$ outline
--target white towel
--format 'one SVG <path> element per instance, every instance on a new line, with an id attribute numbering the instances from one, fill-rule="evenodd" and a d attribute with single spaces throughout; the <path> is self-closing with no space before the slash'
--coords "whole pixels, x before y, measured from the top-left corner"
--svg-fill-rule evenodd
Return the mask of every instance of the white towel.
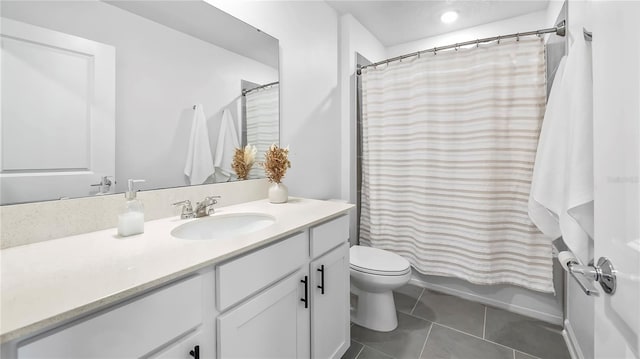
<path id="1" fill-rule="evenodd" d="M 221 176 L 226 182 L 234 173 L 233 169 L 231 165 L 236 148 L 240 147 L 239 142 L 239 138 L 235 127 L 233 118 L 229 110 L 225 109 L 222 115 L 220 130 L 215 154 L 214 165 L 216 168 L 216 181 L 219 182 Z"/>
<path id="2" fill-rule="evenodd" d="M 568 57 L 563 58 L 557 73 L 547 106 L 538 145 L 529 201 L 529 215 L 538 228 L 552 239 L 562 236 L 569 249 L 585 263 L 590 259 L 589 242 L 593 235 L 593 111 L 591 50 L 582 38 L 577 38 L 571 48 Z"/>
<path id="3" fill-rule="evenodd" d="M 188 176 L 191 185 L 201 184 L 205 182 L 209 176 L 214 173 L 213 161 L 206 120 L 202 105 L 198 104 L 195 108 L 187 154 L 186 165 L 185 163 L 184 174 Z"/>

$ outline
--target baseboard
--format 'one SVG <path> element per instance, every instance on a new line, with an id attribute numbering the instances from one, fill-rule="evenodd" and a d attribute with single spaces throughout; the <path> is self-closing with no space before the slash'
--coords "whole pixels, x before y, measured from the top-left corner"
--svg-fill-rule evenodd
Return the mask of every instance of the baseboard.
<path id="1" fill-rule="evenodd" d="M 563 325 L 563 318 L 558 316 L 515 305 L 505 302 L 467 292 L 454 289 L 436 284 L 425 282 L 417 278 L 412 277 L 409 283 L 418 286 L 455 296 L 465 299 L 481 303 L 502 309 L 536 319 L 549 323 L 561 326 Z"/>
<path id="2" fill-rule="evenodd" d="M 564 330 L 562 331 L 562 335 L 564 339 L 572 359 L 584 359 L 584 356 L 579 345 L 571 324 L 569 320 L 565 319 L 564 322 Z"/>

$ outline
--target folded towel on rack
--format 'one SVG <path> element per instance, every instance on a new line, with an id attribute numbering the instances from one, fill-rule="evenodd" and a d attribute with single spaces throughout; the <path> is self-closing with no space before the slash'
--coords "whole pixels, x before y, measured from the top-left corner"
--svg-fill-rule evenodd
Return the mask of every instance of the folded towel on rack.
<path id="1" fill-rule="evenodd" d="M 563 58 L 557 73 L 550 94 L 539 140 L 534 168 L 529 201 L 529 216 L 539 229 L 551 238 L 556 238 L 562 236 L 569 249 L 585 263 L 590 259 L 589 246 L 590 238 L 593 238 L 593 107 L 591 49 L 582 38 L 577 38 L 571 48 L 568 57 Z"/>
<path id="2" fill-rule="evenodd" d="M 239 137 L 237 133 L 233 118 L 229 110 L 225 109 L 223 112 L 216 150 L 215 154 L 214 165 L 216 168 L 216 182 L 227 181 L 234 173 L 232 166 L 232 162 L 235 151 L 236 148 L 240 147 L 239 142 Z"/>
<path id="3" fill-rule="evenodd" d="M 206 120 L 202 105 L 198 103 L 195 107 L 187 153 L 187 157 L 184 170 L 184 174 L 189 177 L 190 185 L 203 184 L 210 175 L 214 173 L 213 161 Z"/>

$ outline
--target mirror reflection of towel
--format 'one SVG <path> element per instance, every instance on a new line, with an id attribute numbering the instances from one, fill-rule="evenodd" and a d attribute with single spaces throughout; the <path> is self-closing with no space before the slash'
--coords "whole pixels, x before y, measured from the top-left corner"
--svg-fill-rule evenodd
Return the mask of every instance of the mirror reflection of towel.
<path id="1" fill-rule="evenodd" d="M 184 174 L 189 177 L 190 185 L 203 184 L 207 178 L 214 173 L 214 169 L 210 143 L 208 134 L 208 130 L 205 116 L 202 104 L 197 104 L 195 107 L 187 153 L 187 157 L 184 170 Z"/>
<path id="2" fill-rule="evenodd" d="M 233 117 L 228 109 L 224 109 L 222 117 L 215 155 L 214 163 L 216 175 L 216 182 L 220 182 L 219 175 L 226 177 L 224 180 L 228 180 L 234 173 L 232 166 L 232 162 L 234 154 L 236 148 L 240 147 L 238 134 L 235 127 Z"/>

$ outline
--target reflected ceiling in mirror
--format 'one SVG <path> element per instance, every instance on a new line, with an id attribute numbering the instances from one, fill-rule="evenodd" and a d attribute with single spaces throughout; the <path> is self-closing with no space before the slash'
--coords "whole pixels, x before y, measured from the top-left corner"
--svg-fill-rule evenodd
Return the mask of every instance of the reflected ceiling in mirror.
<path id="1" fill-rule="evenodd" d="M 234 149 L 249 143 L 261 149 L 279 141 L 279 103 L 278 40 L 202 1 L 4 1 L 0 2 L 2 18 L 2 108 L 0 203 L 7 204 L 125 192 L 128 178 L 145 179 L 142 190 L 237 180 L 231 166 Z M 256 164 L 249 178 L 263 178 L 265 172 Z M 264 155 L 258 151 L 256 161 L 261 161 Z"/>

